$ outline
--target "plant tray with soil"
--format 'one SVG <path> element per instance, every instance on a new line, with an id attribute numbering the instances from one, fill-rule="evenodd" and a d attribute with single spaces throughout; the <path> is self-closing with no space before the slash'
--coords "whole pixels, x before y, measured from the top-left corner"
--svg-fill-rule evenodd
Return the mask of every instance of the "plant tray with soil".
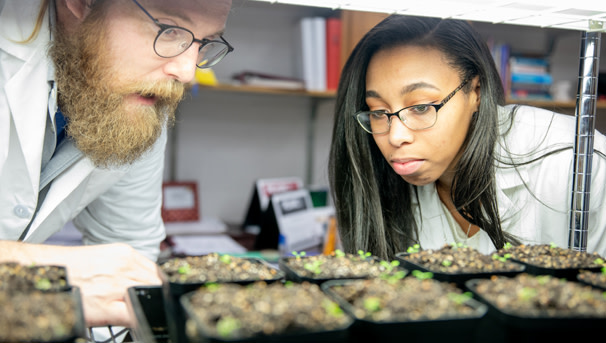
<path id="1" fill-rule="evenodd" d="M 135 342 L 156 343 L 169 343 L 170 341 L 163 300 L 162 289 L 160 286 L 136 286 L 128 288 L 128 295 L 127 300 L 129 304 L 128 308 L 132 318 L 135 318 L 135 324 L 131 329 L 131 333 Z"/>
<path id="2" fill-rule="evenodd" d="M 245 258 L 232 256 L 225 254 L 211 253 L 203 256 L 191 256 L 172 258 L 160 265 L 160 276 L 162 280 L 163 296 L 170 337 L 173 342 L 185 342 L 185 315 L 179 299 L 184 294 L 195 290 L 207 283 L 230 283 L 248 284 L 257 281 L 275 282 L 284 278 L 284 273 L 260 258 Z"/>
<path id="3" fill-rule="evenodd" d="M 603 329 L 606 325 L 606 297 L 604 293 L 589 286 L 548 275 L 533 275 L 524 273 L 512 278 L 496 276 L 489 279 L 482 279 L 470 280 L 466 284 L 478 299 L 489 306 L 488 315 L 504 332 L 510 336 L 510 341 L 548 341 L 552 339 L 559 340 L 577 338 L 580 332 L 587 337 L 598 337 L 602 335 Z M 590 335 L 595 332 L 595 336 Z"/>
<path id="4" fill-rule="evenodd" d="M 279 259 L 279 263 L 280 269 L 284 271 L 286 275 L 286 279 L 295 282 L 310 282 L 319 284 L 329 280 L 338 279 L 362 279 L 378 277 L 384 274 L 400 274 L 405 275 L 407 271 L 399 266 L 399 261 L 388 262 L 374 257 L 369 253 L 365 253 L 360 250 L 357 255 L 346 253 L 338 250 L 330 255 L 322 255 L 306 256 L 304 252 L 300 253 L 293 253 L 295 257 L 284 257 Z"/>
<path id="5" fill-rule="evenodd" d="M 549 275 L 574 281 L 580 270 L 585 270 L 597 272 L 601 270 L 604 260 L 599 254 L 576 251 L 569 249 L 558 247 L 552 244 L 530 245 L 525 245 L 513 246 L 507 243 L 506 246 L 496 252 L 500 256 L 508 256 L 514 261 L 524 264 L 526 268 L 525 272 L 535 275 Z"/>
<path id="6" fill-rule="evenodd" d="M 413 246 L 408 252 L 403 252 L 396 254 L 396 258 L 400 261 L 403 267 L 410 270 L 418 270 L 426 272 L 432 272 L 434 279 L 441 281 L 454 282 L 460 287 L 464 286 L 465 281 L 476 278 L 487 278 L 493 275 L 513 276 L 522 273 L 525 269 L 524 265 L 516 263 L 495 254 L 489 255 L 482 254 L 478 250 L 459 244 L 448 244 L 439 249 L 418 250 L 418 245 Z"/>
<path id="7" fill-rule="evenodd" d="M 67 274 L 65 267 L 60 266 L 38 265 L 30 265 L 28 266 L 12 262 L 0 264 L 0 291 L 13 292 L 28 292 L 37 290 L 42 291 L 56 292 L 61 291 L 67 291 L 70 289 L 68 281 Z"/>
<path id="8" fill-rule="evenodd" d="M 2 263 L 0 267 L 0 317 L 0 342 L 73 342 L 80 341 L 85 335 L 85 325 L 80 292 L 78 287 L 69 287 L 65 268 L 57 266 L 31 265 L 27 266 L 14 263 Z"/>
<path id="9" fill-rule="evenodd" d="M 245 286 L 234 284 L 209 284 L 180 298 L 187 315 L 187 334 L 191 342 L 319 342 L 348 342 L 348 328 L 354 320 L 343 312 L 336 303 L 323 293 L 317 284 L 309 283 L 274 283 L 257 282 Z"/>
<path id="10" fill-rule="evenodd" d="M 351 328 L 351 336 L 365 342 L 372 341 L 445 341 L 454 342 L 458 339 L 468 342 L 477 324 L 486 312 L 486 306 L 473 299 L 470 293 L 464 293 L 453 284 L 431 279 L 431 274 L 416 270 L 411 273 L 417 276 L 410 276 L 400 279 L 333 280 L 322 284 L 322 289 L 337 301 L 342 308 L 356 320 Z"/>
<path id="11" fill-rule="evenodd" d="M 601 268 L 601 272 L 594 272 L 582 270 L 577 276 L 579 282 L 592 286 L 601 290 L 606 291 L 606 266 Z"/>

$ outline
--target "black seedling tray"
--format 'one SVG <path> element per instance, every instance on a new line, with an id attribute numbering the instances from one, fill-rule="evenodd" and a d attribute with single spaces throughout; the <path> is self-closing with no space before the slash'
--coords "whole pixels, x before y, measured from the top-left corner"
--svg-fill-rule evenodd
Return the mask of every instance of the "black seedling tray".
<path id="1" fill-rule="evenodd" d="M 350 329 L 351 342 L 455 342 L 468 343 L 473 340 L 477 325 L 486 313 L 487 309 L 485 305 L 474 299 L 467 300 L 466 304 L 474 310 L 475 316 L 470 317 L 452 318 L 432 320 L 404 321 L 381 322 L 362 319 L 355 316 L 354 306 L 333 291 L 332 287 L 345 285 L 356 280 L 330 280 L 321 285 L 322 290 L 338 303 L 344 311 L 355 319 Z"/>
<path id="2" fill-rule="evenodd" d="M 589 268 L 584 267 L 568 268 L 551 268 L 545 267 L 538 265 L 525 262 L 511 258 L 512 261 L 516 262 L 525 266 L 526 267 L 525 272 L 529 274 L 536 275 L 549 275 L 558 278 L 564 278 L 570 281 L 576 281 L 580 270 L 585 270 L 593 272 L 601 272 L 601 266 Z"/>
<path id="3" fill-rule="evenodd" d="M 129 309 L 131 310 L 131 314 L 136 320 L 135 326 L 131 328 L 131 334 L 136 342 L 157 343 L 169 343 L 170 341 L 164 307 L 163 294 L 161 286 L 136 286 L 128 289 L 128 300 L 130 303 Z"/>
<path id="4" fill-rule="evenodd" d="M 294 333 L 279 335 L 258 335 L 253 337 L 242 339 L 224 339 L 212 334 L 210 328 L 205 324 L 198 320 L 191 305 L 190 298 L 196 292 L 191 292 L 181 297 L 181 303 L 187 318 L 194 323 L 196 330 L 195 338 L 190 335 L 189 340 L 193 343 L 284 343 L 302 343 L 319 342 L 342 343 L 349 342 L 349 326 L 339 330 L 323 331 L 301 331 Z"/>
<path id="5" fill-rule="evenodd" d="M 455 283 L 458 287 L 463 288 L 465 287 L 465 282 L 471 279 L 482 279 L 489 278 L 494 275 L 499 276 L 513 277 L 525 271 L 525 265 L 513 261 L 507 262 L 517 265 L 518 269 L 511 271 L 478 272 L 474 273 L 449 273 L 431 270 L 419 264 L 406 259 L 406 256 L 410 253 L 397 253 L 396 258 L 400 263 L 401 266 L 409 270 L 418 270 L 424 272 L 431 272 L 433 275 L 433 279 L 440 281 Z"/>
<path id="6" fill-rule="evenodd" d="M 62 334 L 57 333 L 54 337 L 47 340 L 32 340 L 22 341 L 16 340 L 5 341 L 0 335 L 0 342 L 22 343 L 81 343 L 86 336 L 86 326 L 83 309 L 81 293 L 79 287 L 71 286 L 67 289 L 60 291 L 45 292 L 45 293 L 60 294 L 67 294 L 73 299 L 74 303 L 73 311 L 75 312 L 76 320 L 70 332 Z M 31 318 L 28 320 L 35 320 Z"/>
<path id="7" fill-rule="evenodd" d="M 166 315 L 169 333 L 172 343 L 183 343 L 187 342 L 187 337 L 185 333 L 185 323 L 186 317 L 180 302 L 180 297 L 187 293 L 195 290 L 208 283 L 235 283 L 244 285 L 252 283 L 256 281 L 264 281 L 268 283 L 284 280 L 284 273 L 279 270 L 275 278 L 261 280 L 257 279 L 243 280 L 218 280 L 210 282 L 196 282 L 182 283 L 169 281 L 168 276 L 162 270 L 160 274 L 162 281 L 162 285 L 165 315 Z M 262 264 L 268 268 L 277 269 L 263 259 L 250 257 L 252 258 L 241 258 L 250 262 Z"/>
<path id="8" fill-rule="evenodd" d="M 307 282 L 317 284 L 319 285 L 327 281 L 332 280 L 357 279 L 366 279 L 370 277 L 369 275 L 363 276 L 353 277 L 336 277 L 316 278 L 312 277 L 304 276 L 299 273 L 289 265 L 288 261 L 297 258 L 295 257 L 283 257 L 278 260 L 280 270 L 284 271 L 286 280 L 298 283 Z M 382 261 L 376 257 L 368 257 L 368 259 L 371 259 L 377 263 Z M 401 270 L 407 273 L 408 271 L 403 268 L 399 266 L 394 268 Z M 307 257 L 301 257 L 301 259 L 305 259 Z"/>
<path id="9" fill-rule="evenodd" d="M 600 337 L 606 325 L 606 316 L 601 318 L 597 317 L 563 316 L 527 316 L 514 313 L 498 308 L 494 303 L 487 299 L 477 292 L 477 284 L 482 280 L 476 279 L 466 281 L 466 287 L 473 293 L 475 298 L 488 306 L 488 310 L 486 318 L 489 334 L 484 338 L 493 337 L 498 337 L 498 342 L 565 342 L 575 341 L 582 337 Z"/>

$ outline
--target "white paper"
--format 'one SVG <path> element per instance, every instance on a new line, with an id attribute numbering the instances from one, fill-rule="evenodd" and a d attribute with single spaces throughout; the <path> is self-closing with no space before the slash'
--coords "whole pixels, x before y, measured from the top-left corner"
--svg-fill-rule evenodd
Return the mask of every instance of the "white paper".
<path id="1" fill-rule="evenodd" d="M 246 253 L 246 248 L 239 244 L 233 239 L 227 235 L 206 235 L 204 236 L 173 236 L 172 240 L 174 244 L 172 248 L 175 254 L 195 255 L 202 255 L 215 252 L 218 253 Z"/>
<path id="2" fill-rule="evenodd" d="M 227 230 L 227 225 L 219 219 L 211 217 L 205 217 L 198 221 L 190 222 L 166 222 L 165 225 L 167 235 L 177 235 L 200 234 L 210 234 L 225 233 Z"/>
<path id="3" fill-rule="evenodd" d="M 285 242 L 287 250 L 302 250 L 320 245 L 323 241 L 324 233 L 323 223 L 317 220 L 317 214 L 314 210 L 308 190 L 301 189 L 295 191 L 276 194 L 271 198 L 277 222 L 280 232 L 285 238 Z"/>
<path id="4" fill-rule="evenodd" d="M 193 190 L 188 186 L 184 186 L 172 185 L 170 186 L 166 186 L 163 193 L 164 199 L 164 209 L 168 210 L 177 209 L 190 209 L 195 207 L 195 195 Z"/>

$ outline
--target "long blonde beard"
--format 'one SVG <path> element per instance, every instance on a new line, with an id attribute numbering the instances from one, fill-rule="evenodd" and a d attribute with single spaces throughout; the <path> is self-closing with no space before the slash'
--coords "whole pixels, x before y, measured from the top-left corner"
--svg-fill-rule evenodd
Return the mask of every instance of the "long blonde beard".
<path id="1" fill-rule="evenodd" d="M 110 55 L 118 53 L 107 50 L 108 37 L 102 9 L 95 7 L 75 33 L 65 34 L 60 27 L 56 30 L 50 52 L 56 68 L 56 79 L 58 90 L 58 103 L 68 122 L 66 134 L 74 139 L 77 148 L 90 158 L 96 166 L 106 168 L 133 163 L 152 147 L 160 135 L 165 125 L 174 123 L 174 112 L 184 93 L 184 84 L 173 80 L 145 81 L 122 80 L 119 76 L 129 71 L 113 71 Z M 154 97 L 156 105 L 150 106 L 127 104 L 125 97 L 132 94 Z"/>

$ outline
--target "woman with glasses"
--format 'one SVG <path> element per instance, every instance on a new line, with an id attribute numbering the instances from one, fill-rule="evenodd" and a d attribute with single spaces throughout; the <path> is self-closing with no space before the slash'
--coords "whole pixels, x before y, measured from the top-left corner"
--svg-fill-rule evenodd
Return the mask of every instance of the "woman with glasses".
<path id="1" fill-rule="evenodd" d="M 365 250 L 383 258 L 390 258 L 417 242 L 423 249 L 438 248 L 449 243 L 460 242 L 486 253 L 499 249 L 507 242 L 528 244 L 551 243 L 564 247 L 568 246 L 570 197 L 575 125 L 574 117 L 525 106 L 505 106 L 504 91 L 490 52 L 485 43 L 469 24 L 463 21 L 399 16 L 394 15 L 384 20 L 364 36 L 355 48 L 343 69 L 338 91 L 329 167 L 330 183 L 335 202 L 340 237 L 346 251 Z M 606 139 L 596 131 L 591 190 L 591 201 L 587 250 L 606 254 L 606 212 L 604 208 L 606 177 Z"/>

